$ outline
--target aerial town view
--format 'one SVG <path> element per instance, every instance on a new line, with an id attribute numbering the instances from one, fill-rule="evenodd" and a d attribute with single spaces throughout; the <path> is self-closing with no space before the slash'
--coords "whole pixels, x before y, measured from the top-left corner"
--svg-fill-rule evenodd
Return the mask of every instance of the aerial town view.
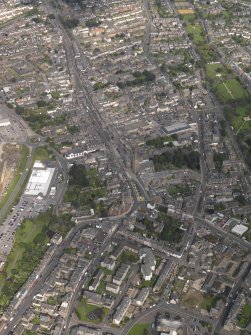
<path id="1" fill-rule="evenodd" d="M 0 335 L 251 335 L 251 0 L 0 0 Z"/>

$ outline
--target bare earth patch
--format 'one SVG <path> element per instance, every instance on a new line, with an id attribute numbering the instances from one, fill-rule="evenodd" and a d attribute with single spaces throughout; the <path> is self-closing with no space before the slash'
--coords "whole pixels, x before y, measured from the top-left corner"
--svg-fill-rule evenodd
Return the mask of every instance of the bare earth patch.
<path id="1" fill-rule="evenodd" d="M 0 146 L 0 199 L 4 196 L 6 195 L 9 186 L 13 178 L 20 163 L 22 156 L 22 146 L 21 146 L 17 144 L 13 144 L 1 143 Z"/>

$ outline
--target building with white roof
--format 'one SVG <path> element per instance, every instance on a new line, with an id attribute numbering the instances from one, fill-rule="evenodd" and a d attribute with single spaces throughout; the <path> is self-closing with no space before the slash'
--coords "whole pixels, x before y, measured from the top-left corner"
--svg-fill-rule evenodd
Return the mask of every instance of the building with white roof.
<path id="1" fill-rule="evenodd" d="M 243 236 L 244 233 L 248 231 L 248 227 L 242 224 L 238 224 L 234 226 L 231 230 L 232 233 L 234 233 L 239 236 Z"/>
<path id="2" fill-rule="evenodd" d="M 55 170 L 55 168 L 46 167 L 43 163 L 39 161 L 35 161 L 32 172 L 26 187 L 24 194 L 27 195 L 33 196 L 37 196 L 41 194 L 44 196 L 46 196 L 49 190 L 50 186 Z"/>

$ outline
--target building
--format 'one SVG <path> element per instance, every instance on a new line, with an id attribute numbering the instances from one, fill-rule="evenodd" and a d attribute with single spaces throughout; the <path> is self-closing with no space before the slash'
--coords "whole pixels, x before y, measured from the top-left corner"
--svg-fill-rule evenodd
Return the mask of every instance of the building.
<path id="1" fill-rule="evenodd" d="M 234 233 L 239 236 L 243 236 L 244 233 L 248 231 L 248 227 L 245 226 L 241 224 L 237 224 L 239 225 L 235 225 L 231 230 L 232 233 Z"/>
<path id="2" fill-rule="evenodd" d="M 109 270 L 113 271 L 115 267 L 115 261 L 109 257 L 106 257 L 101 263 L 101 267 L 107 268 Z"/>
<path id="3" fill-rule="evenodd" d="M 135 299 L 135 301 L 136 305 L 141 306 L 143 305 L 149 294 L 149 288 L 142 288 Z"/>
<path id="4" fill-rule="evenodd" d="M 184 122 L 179 122 L 181 123 L 172 124 L 174 125 L 167 126 L 164 128 L 166 133 L 168 136 L 176 134 L 185 132 L 193 130 L 192 129 L 192 127 L 188 124 Z"/>
<path id="5" fill-rule="evenodd" d="M 111 308 L 114 302 L 113 298 L 107 297 L 108 296 L 103 296 L 97 293 L 90 291 L 84 291 L 84 295 L 83 296 L 87 298 L 87 302 L 90 304 L 96 305 L 98 306 L 102 306 L 109 309 Z"/>
<path id="6" fill-rule="evenodd" d="M 168 260 L 160 274 L 156 283 L 153 289 L 154 293 L 156 291 L 160 291 L 162 286 L 170 277 L 173 272 L 175 265 L 169 260 Z"/>
<path id="7" fill-rule="evenodd" d="M 118 294 L 119 290 L 120 290 L 120 286 L 116 284 L 112 283 L 107 283 L 106 286 L 106 290 L 113 293 Z"/>
<path id="8" fill-rule="evenodd" d="M 36 196 L 41 195 L 46 196 L 49 190 L 52 179 L 55 172 L 55 168 L 50 168 L 45 166 L 42 162 L 38 161 L 35 161 L 32 171 L 31 175 L 28 182 L 24 193 L 25 195 Z"/>
<path id="9" fill-rule="evenodd" d="M 183 326 L 182 322 L 175 320 L 171 320 L 167 319 L 164 317 L 159 317 L 158 321 L 157 322 L 157 326 L 156 328 L 158 332 L 164 332 L 169 334 L 173 334 L 173 335 L 178 333 L 178 332 L 182 327 Z"/>
<path id="10" fill-rule="evenodd" d="M 100 330 L 94 329 L 84 326 L 80 326 L 76 327 L 75 329 L 75 326 L 71 332 L 72 335 L 101 335 L 104 333 Z"/>
<path id="11" fill-rule="evenodd" d="M 127 264 L 122 264 L 118 269 L 115 275 L 112 280 L 114 284 L 121 285 L 127 274 L 130 268 L 131 267 Z"/>
<path id="12" fill-rule="evenodd" d="M 142 262 L 141 268 L 141 272 L 143 276 L 144 280 L 151 280 L 153 272 L 155 269 L 156 261 L 152 251 L 150 248 L 142 248 L 140 251 L 140 259 Z"/>
<path id="13" fill-rule="evenodd" d="M 131 303 L 131 299 L 128 297 L 124 297 L 121 302 L 118 306 L 114 314 L 113 319 L 113 323 L 117 325 L 119 325 L 123 319 Z"/>
<path id="14" fill-rule="evenodd" d="M 93 282 L 89 287 L 89 290 L 92 291 L 96 291 L 96 290 L 98 287 L 102 278 L 103 278 L 104 274 L 105 273 L 101 270 L 99 270 L 99 271 L 96 276 L 96 277 Z"/>

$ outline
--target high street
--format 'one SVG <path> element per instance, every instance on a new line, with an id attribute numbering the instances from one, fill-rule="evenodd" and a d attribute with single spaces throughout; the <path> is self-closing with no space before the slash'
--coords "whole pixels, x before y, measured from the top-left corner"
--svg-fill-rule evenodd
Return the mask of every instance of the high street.
<path id="1" fill-rule="evenodd" d="M 89 92 L 87 88 L 83 83 L 80 76 L 78 68 L 77 59 L 81 62 L 83 69 L 86 65 L 85 57 L 79 48 L 76 42 L 74 43 L 70 38 L 64 27 L 63 27 L 59 18 L 59 14 L 57 10 L 51 6 L 49 1 L 45 2 L 49 12 L 54 14 L 56 19 L 55 20 L 58 28 L 61 32 L 64 38 L 64 45 L 65 47 L 69 70 L 74 78 L 77 91 L 83 93 L 84 97 L 82 102 L 86 109 L 88 108 L 90 117 L 95 125 L 95 128 L 101 138 L 108 148 L 113 160 L 115 166 L 117 166 L 118 170 L 123 176 L 125 182 L 130 186 L 132 196 L 136 202 L 137 200 L 137 196 L 133 187 L 132 180 L 128 175 L 122 159 L 120 155 L 116 149 L 112 144 L 110 135 L 104 127 L 98 110 L 93 103 Z M 143 186 L 139 182 L 141 190 Z M 135 175 L 133 179 L 138 179 Z M 76 58 L 77 55 L 81 57 Z M 146 194 L 146 192 L 142 195 Z"/>

